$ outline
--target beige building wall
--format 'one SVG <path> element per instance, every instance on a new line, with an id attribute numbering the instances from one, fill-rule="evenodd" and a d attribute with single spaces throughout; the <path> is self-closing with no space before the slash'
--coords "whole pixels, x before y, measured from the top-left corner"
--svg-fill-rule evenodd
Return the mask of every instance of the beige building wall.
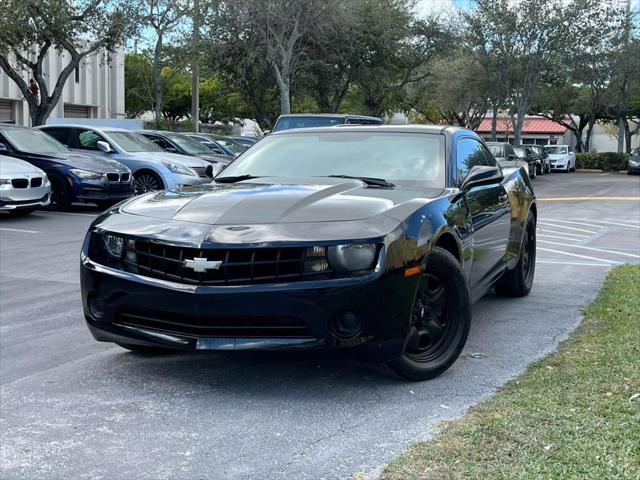
<path id="1" fill-rule="evenodd" d="M 124 105 L 124 55 L 122 47 L 112 54 L 109 63 L 104 52 L 99 52 L 84 59 L 76 72 L 72 73 L 67 80 L 60 100 L 51 113 L 50 118 L 125 118 Z M 30 122 L 27 104 L 18 88 L 4 71 L 0 70 L 0 122 L 9 122 L 29 126 Z M 45 80 L 50 91 L 54 88 L 60 72 L 68 63 L 68 53 L 58 54 L 53 48 L 44 60 L 43 67 Z M 24 71 L 21 76 L 27 83 L 30 78 L 30 72 Z"/>

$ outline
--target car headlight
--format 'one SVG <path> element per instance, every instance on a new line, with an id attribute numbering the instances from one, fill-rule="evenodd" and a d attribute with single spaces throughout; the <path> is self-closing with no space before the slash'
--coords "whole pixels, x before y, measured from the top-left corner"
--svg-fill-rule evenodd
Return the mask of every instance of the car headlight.
<path id="1" fill-rule="evenodd" d="M 104 234 L 103 237 L 103 242 L 106 250 L 109 255 L 115 258 L 120 259 L 122 256 L 124 249 L 124 238 L 116 235 L 110 234 Z"/>
<path id="2" fill-rule="evenodd" d="M 78 169 L 71 169 L 70 171 L 76 176 L 83 179 L 88 180 L 99 180 L 103 178 L 104 174 L 86 170 Z"/>
<path id="3" fill-rule="evenodd" d="M 198 176 L 196 172 L 189 168 L 184 166 L 167 161 L 162 160 L 162 164 L 170 170 L 170 172 L 177 174 L 193 176 Z"/>
<path id="4" fill-rule="evenodd" d="M 640 165 L 640 161 L 631 159 L 629 161 L 629 165 L 633 166 L 637 166 Z"/>
<path id="5" fill-rule="evenodd" d="M 346 245 L 340 245 L 329 247 L 327 254 L 329 263 L 332 268 L 339 272 L 366 270 L 371 268 L 375 258 L 376 248 L 376 244 L 350 244 Z"/>
<path id="6" fill-rule="evenodd" d="M 2 185 L 11 184 L 11 180 L 9 179 L 0 178 L 0 185 Z"/>
<path id="7" fill-rule="evenodd" d="M 45 175 L 44 180 L 44 186 L 50 186 L 51 184 L 49 179 L 47 175 Z"/>

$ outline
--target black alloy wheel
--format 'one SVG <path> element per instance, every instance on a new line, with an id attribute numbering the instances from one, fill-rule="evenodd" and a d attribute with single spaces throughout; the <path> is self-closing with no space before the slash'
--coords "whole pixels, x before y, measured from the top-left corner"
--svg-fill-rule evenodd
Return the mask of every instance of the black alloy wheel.
<path id="1" fill-rule="evenodd" d="M 533 213 L 529 211 L 522 241 L 518 263 L 514 269 L 506 272 L 496 284 L 495 289 L 496 293 L 507 296 L 516 297 L 520 297 L 528 295 L 532 287 L 535 273 L 536 251 L 536 222 Z"/>
<path id="2" fill-rule="evenodd" d="M 65 210 L 71 205 L 69 188 L 64 178 L 58 175 L 49 175 L 51 186 L 51 192 L 49 208 L 53 210 Z"/>
<path id="3" fill-rule="evenodd" d="M 425 273 L 423 274 L 415 296 L 404 352 L 400 358 L 379 366 L 383 370 L 411 380 L 420 381 L 436 377 L 445 371 L 455 362 L 466 342 L 471 322 L 471 306 L 470 295 L 466 278 L 458 261 L 450 252 L 436 246 L 427 257 Z"/>
<path id="4" fill-rule="evenodd" d="M 146 171 L 138 174 L 134 175 L 134 182 L 135 194 L 138 195 L 158 190 L 162 190 L 164 188 L 162 180 L 155 173 Z"/>

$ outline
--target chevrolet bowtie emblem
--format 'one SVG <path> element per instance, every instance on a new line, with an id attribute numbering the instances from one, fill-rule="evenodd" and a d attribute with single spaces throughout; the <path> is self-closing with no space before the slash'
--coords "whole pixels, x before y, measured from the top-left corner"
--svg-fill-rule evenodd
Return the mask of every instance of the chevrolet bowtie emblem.
<path id="1" fill-rule="evenodd" d="M 223 262 L 221 261 L 210 261 L 206 258 L 197 257 L 192 260 L 184 260 L 182 265 L 186 268 L 191 268 L 195 272 L 205 272 L 210 269 L 217 270 L 219 269 Z"/>

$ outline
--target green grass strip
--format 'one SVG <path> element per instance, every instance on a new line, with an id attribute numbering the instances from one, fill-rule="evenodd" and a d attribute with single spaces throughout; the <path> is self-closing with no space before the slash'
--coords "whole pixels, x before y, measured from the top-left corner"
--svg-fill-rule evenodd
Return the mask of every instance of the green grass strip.
<path id="1" fill-rule="evenodd" d="M 579 328 L 555 352 L 531 365 L 523 375 L 509 382 L 492 397 L 471 409 L 461 419 L 445 424 L 432 440 L 415 444 L 386 466 L 381 476 L 381 480 L 445 479 L 640 479 L 640 265 L 625 265 L 613 269 L 609 274 L 595 302 L 585 309 L 585 319 Z"/>

